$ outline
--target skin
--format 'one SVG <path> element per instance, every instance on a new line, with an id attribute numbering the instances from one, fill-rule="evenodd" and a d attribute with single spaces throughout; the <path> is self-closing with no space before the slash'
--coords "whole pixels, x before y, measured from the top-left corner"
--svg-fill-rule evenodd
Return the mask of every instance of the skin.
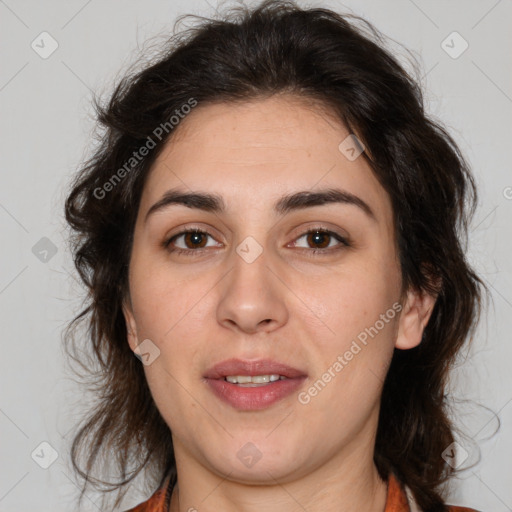
<path id="1" fill-rule="evenodd" d="M 149 338 L 161 354 L 144 369 L 155 402 L 172 432 L 178 471 L 178 485 L 172 497 L 170 511 L 229 512 L 319 511 L 346 512 L 356 510 L 385 511 L 387 484 L 379 478 L 373 459 L 382 385 L 395 348 L 408 349 L 418 345 L 436 299 L 411 289 L 403 295 L 390 200 L 363 156 L 350 161 L 337 148 L 350 132 L 321 108 L 294 96 L 276 96 L 243 103 L 199 105 L 183 120 L 156 161 L 145 185 L 136 222 L 129 272 L 130 296 L 124 307 L 130 349 Z M 219 400 L 204 382 L 204 372 L 216 363 L 232 357 L 247 359 L 272 358 L 304 371 L 308 376 L 299 391 L 307 391 L 349 348 L 358 335 L 373 324 L 396 303 L 400 303 L 403 311 L 393 317 L 316 396 L 304 405 L 297 400 L 297 392 L 261 411 L 240 411 Z M 332 203 L 276 216 L 272 205 L 284 194 L 330 188 L 342 188 L 364 200 L 376 215 L 374 220 L 356 205 Z M 174 204 L 145 217 L 151 206 L 173 187 L 220 194 L 228 207 L 222 215 Z M 178 255 L 162 245 L 165 240 L 191 226 L 211 233 L 198 242 L 182 236 L 174 240 L 174 246 L 190 252 Z M 235 250 L 248 235 L 256 239 L 263 252 L 249 264 Z M 324 241 L 302 235 L 310 228 L 319 226 L 351 239 L 349 248 L 328 235 Z M 261 459 L 248 469 L 236 455 L 248 441 L 261 452 Z M 312 250 L 324 247 L 324 254 L 313 255 Z"/>

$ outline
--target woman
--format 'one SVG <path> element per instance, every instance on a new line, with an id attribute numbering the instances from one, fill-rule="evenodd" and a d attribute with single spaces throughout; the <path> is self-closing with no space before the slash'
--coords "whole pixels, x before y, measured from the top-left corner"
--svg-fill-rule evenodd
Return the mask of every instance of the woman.
<path id="1" fill-rule="evenodd" d="M 473 180 L 461 152 L 444 129 L 426 117 L 419 87 L 379 43 L 371 25 L 322 9 L 302 9 L 290 2 L 267 2 L 254 9 L 238 9 L 223 20 L 206 20 L 164 49 L 156 62 L 119 83 L 108 105 L 96 108 L 105 131 L 101 145 L 78 175 L 66 204 L 66 217 L 74 231 L 75 264 L 90 292 L 90 306 L 77 318 L 89 321 L 89 343 L 101 367 L 97 376 L 102 398 L 73 442 L 72 459 L 76 470 L 87 480 L 121 491 L 144 468 L 157 492 L 132 511 L 386 511 L 468 511 L 445 503 L 441 487 L 454 473 L 454 432 L 445 395 L 446 378 L 455 357 L 475 329 L 480 309 L 482 283 L 466 261 L 462 245 L 476 196 Z M 91 477 L 102 449 L 114 462 L 122 481 L 110 484 Z M 84 470 L 79 467 L 80 449 L 89 451 Z"/>

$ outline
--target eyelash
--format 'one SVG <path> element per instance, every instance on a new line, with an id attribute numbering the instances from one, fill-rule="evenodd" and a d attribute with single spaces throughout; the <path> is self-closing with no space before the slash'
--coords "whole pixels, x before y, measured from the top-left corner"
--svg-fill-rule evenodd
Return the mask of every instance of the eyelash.
<path id="1" fill-rule="evenodd" d="M 333 248 L 319 249 L 312 249 L 308 251 L 314 255 L 327 255 L 327 254 L 341 249 L 345 247 L 350 247 L 351 245 L 348 240 L 337 233 L 322 227 L 314 227 L 305 232 L 294 240 L 297 240 L 311 234 L 319 233 L 328 235 L 334 238 L 340 242 L 340 245 Z M 169 248 L 171 243 L 178 238 L 183 235 L 194 233 L 195 234 L 201 234 L 213 237 L 209 232 L 195 228 L 190 228 L 190 229 L 179 232 L 163 242 L 163 245 L 170 253 L 185 254 L 192 257 L 198 255 L 193 253 L 202 253 L 201 249 L 207 249 L 205 248 L 191 249 Z"/>

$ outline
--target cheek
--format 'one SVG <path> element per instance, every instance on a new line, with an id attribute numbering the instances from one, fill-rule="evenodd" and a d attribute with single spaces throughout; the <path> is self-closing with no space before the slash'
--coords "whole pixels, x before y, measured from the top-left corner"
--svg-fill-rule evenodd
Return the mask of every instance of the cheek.
<path id="1" fill-rule="evenodd" d="M 202 316 L 211 305 L 205 290 L 200 285 L 194 286 L 192 282 L 181 282 L 179 278 L 166 272 L 155 271 L 148 275 L 134 275 L 132 300 L 139 340 L 150 339 L 159 350 L 159 358 L 152 364 L 144 367 L 147 382 L 158 408 L 164 416 L 165 421 L 172 429 L 186 437 L 186 428 L 183 432 L 182 424 L 190 424 L 197 413 L 197 404 L 192 395 L 183 390 L 191 390 L 196 383 L 191 383 L 191 376 L 199 375 L 201 358 L 204 357 L 204 320 Z"/>
<path id="2" fill-rule="evenodd" d="M 336 339 L 345 342 L 374 325 L 378 321 L 378 329 L 388 331 L 387 327 L 396 316 L 393 307 L 399 297 L 399 276 L 396 268 L 382 268 L 380 264 L 370 265 L 352 265 L 349 269 L 326 276 L 313 288 L 306 286 L 301 293 L 306 295 L 311 317 L 320 319 L 327 335 L 323 338 L 328 344 L 330 339 Z M 379 318 L 387 313 L 385 328 Z"/>
<path id="3" fill-rule="evenodd" d="M 130 279 L 130 292 L 139 338 L 144 337 L 152 339 L 157 345 L 164 343 L 178 332 L 187 329 L 194 330 L 196 326 L 201 324 L 197 319 L 204 307 L 203 302 L 207 301 L 206 293 L 215 281 L 210 284 L 207 274 L 196 280 L 187 273 L 186 280 L 184 271 L 178 267 L 173 269 L 167 262 L 155 261 L 156 258 L 145 258 L 143 256 L 132 260 Z"/>
<path id="4" fill-rule="evenodd" d="M 399 294 L 399 275 L 397 266 L 385 264 L 383 260 L 367 261 L 351 266 L 349 271 L 340 272 L 325 280 L 324 285 L 308 295 L 308 304 L 312 304 L 311 310 L 321 313 L 321 323 L 311 316 L 316 328 L 320 325 L 324 334 L 318 337 L 311 325 L 310 335 L 314 352 L 311 359 L 315 361 L 318 372 L 314 377 L 313 384 L 317 378 L 321 380 L 317 387 L 319 392 L 324 383 L 328 383 L 329 390 L 324 396 L 325 400 L 343 404 L 349 409 L 357 404 L 352 404 L 352 398 L 371 404 L 375 400 L 386 374 L 392 356 L 401 306 L 398 302 Z"/>
<path id="5" fill-rule="evenodd" d="M 159 358 L 152 364 L 144 367 L 148 384 L 160 410 L 166 411 L 166 420 L 171 422 L 186 410 L 194 415 L 194 408 L 197 404 L 183 388 L 191 389 L 190 377 L 200 374 L 205 354 L 205 328 L 207 319 L 212 317 L 212 294 L 207 293 L 216 281 L 210 282 L 206 275 L 197 280 L 183 279 L 183 272 L 179 275 L 175 272 L 171 272 L 167 266 L 151 265 L 152 272 L 133 272 L 131 284 L 132 302 L 139 341 L 150 339 L 159 350 Z"/>

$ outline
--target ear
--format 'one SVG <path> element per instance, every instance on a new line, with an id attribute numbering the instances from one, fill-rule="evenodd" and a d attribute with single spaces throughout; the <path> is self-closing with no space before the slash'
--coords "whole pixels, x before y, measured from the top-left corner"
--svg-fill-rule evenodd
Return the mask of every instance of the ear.
<path id="1" fill-rule="evenodd" d="M 136 324 L 131 303 L 129 298 L 123 301 L 123 312 L 125 319 L 127 331 L 127 340 L 133 352 L 138 345 L 138 340 L 137 333 Z"/>
<path id="2" fill-rule="evenodd" d="M 399 320 L 398 329 L 395 347 L 399 349 L 410 349 L 418 346 L 421 342 L 424 330 L 429 320 L 438 295 L 434 296 L 425 291 L 411 289 L 408 291 Z"/>

